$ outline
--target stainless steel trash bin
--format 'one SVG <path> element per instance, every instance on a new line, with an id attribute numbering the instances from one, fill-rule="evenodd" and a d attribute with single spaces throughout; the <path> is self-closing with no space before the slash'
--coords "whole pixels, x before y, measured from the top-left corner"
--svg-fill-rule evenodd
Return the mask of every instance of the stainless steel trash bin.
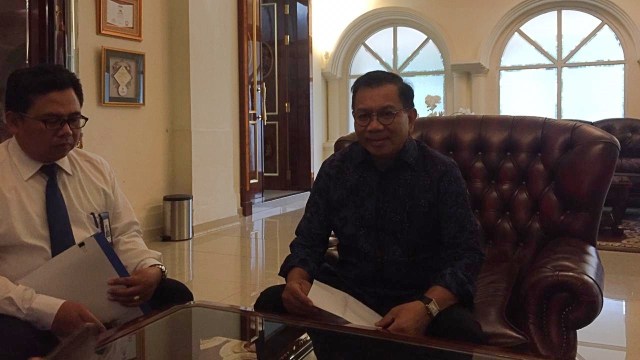
<path id="1" fill-rule="evenodd" d="M 162 238 L 163 241 L 171 241 L 188 240 L 193 238 L 193 196 L 189 194 L 175 194 L 171 195 L 167 195 L 163 197 L 163 204 L 164 226 Z"/>

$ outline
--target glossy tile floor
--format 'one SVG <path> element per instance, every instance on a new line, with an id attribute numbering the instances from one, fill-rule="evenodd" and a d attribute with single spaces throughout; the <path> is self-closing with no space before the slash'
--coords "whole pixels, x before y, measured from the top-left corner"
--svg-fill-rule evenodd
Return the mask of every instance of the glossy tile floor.
<path id="1" fill-rule="evenodd" d="M 250 307 L 263 288 L 284 282 L 277 274 L 280 265 L 289 252 L 288 246 L 294 235 L 295 228 L 302 215 L 307 194 L 301 194 L 286 200 L 278 200 L 277 206 L 268 207 L 251 217 L 241 218 L 235 223 L 208 233 L 198 235 L 192 241 L 176 242 L 150 242 L 149 247 L 162 252 L 171 277 L 187 283 L 197 299 Z M 578 332 L 579 346 L 577 359 L 595 360 L 640 359 L 640 254 L 602 251 L 601 256 L 606 274 L 604 307 L 599 317 L 591 324 Z"/>

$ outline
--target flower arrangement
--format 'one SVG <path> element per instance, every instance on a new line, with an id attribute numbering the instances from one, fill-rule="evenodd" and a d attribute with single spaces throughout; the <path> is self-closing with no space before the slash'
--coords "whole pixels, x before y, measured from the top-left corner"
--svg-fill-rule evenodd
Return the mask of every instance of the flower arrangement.
<path id="1" fill-rule="evenodd" d="M 440 116 L 444 115 L 444 111 L 435 111 L 435 109 L 441 102 L 441 97 L 438 95 L 427 95 L 425 98 L 425 104 L 427 105 L 427 109 L 431 112 L 426 116 Z"/>
<path id="2" fill-rule="evenodd" d="M 435 111 L 435 109 L 441 102 L 442 98 L 438 95 L 427 95 L 425 98 L 425 103 L 429 112 L 428 116 L 443 116 L 445 111 Z M 455 112 L 451 115 L 474 115 L 470 108 L 463 108 L 461 107 Z"/>

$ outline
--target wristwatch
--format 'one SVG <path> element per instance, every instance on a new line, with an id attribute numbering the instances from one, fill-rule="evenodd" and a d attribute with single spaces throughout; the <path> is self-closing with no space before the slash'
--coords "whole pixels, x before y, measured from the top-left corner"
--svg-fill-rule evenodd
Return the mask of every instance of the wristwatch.
<path id="1" fill-rule="evenodd" d="M 419 300 L 424 304 L 431 318 L 435 318 L 438 313 L 440 312 L 440 308 L 435 300 L 427 296 L 423 295 Z"/>
<path id="2" fill-rule="evenodd" d="M 166 267 L 162 264 L 154 264 L 149 267 L 156 267 L 160 269 L 161 271 L 161 279 L 166 279 L 167 277 L 167 271 Z"/>

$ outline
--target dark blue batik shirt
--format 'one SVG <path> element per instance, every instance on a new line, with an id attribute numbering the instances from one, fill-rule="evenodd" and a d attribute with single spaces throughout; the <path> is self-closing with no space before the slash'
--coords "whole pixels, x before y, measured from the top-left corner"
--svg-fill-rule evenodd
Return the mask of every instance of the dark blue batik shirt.
<path id="1" fill-rule="evenodd" d="M 339 261 L 334 267 L 344 282 L 372 299 L 381 297 L 410 300 L 425 292 L 430 286 L 439 285 L 453 292 L 464 305 L 472 305 L 476 278 L 483 259 L 479 241 L 480 231 L 469 204 L 466 185 L 455 162 L 419 141 L 410 139 L 406 143 L 392 165 L 383 171 L 376 168 L 370 155 L 360 144 L 355 143 L 328 158 L 323 164 L 314 183 L 304 214 L 296 230 L 296 236 L 290 246 L 291 253 L 281 266 L 280 275 L 284 277 L 295 266 L 305 270 L 314 278 L 324 258 L 330 233 L 334 231 L 339 240 Z"/>

